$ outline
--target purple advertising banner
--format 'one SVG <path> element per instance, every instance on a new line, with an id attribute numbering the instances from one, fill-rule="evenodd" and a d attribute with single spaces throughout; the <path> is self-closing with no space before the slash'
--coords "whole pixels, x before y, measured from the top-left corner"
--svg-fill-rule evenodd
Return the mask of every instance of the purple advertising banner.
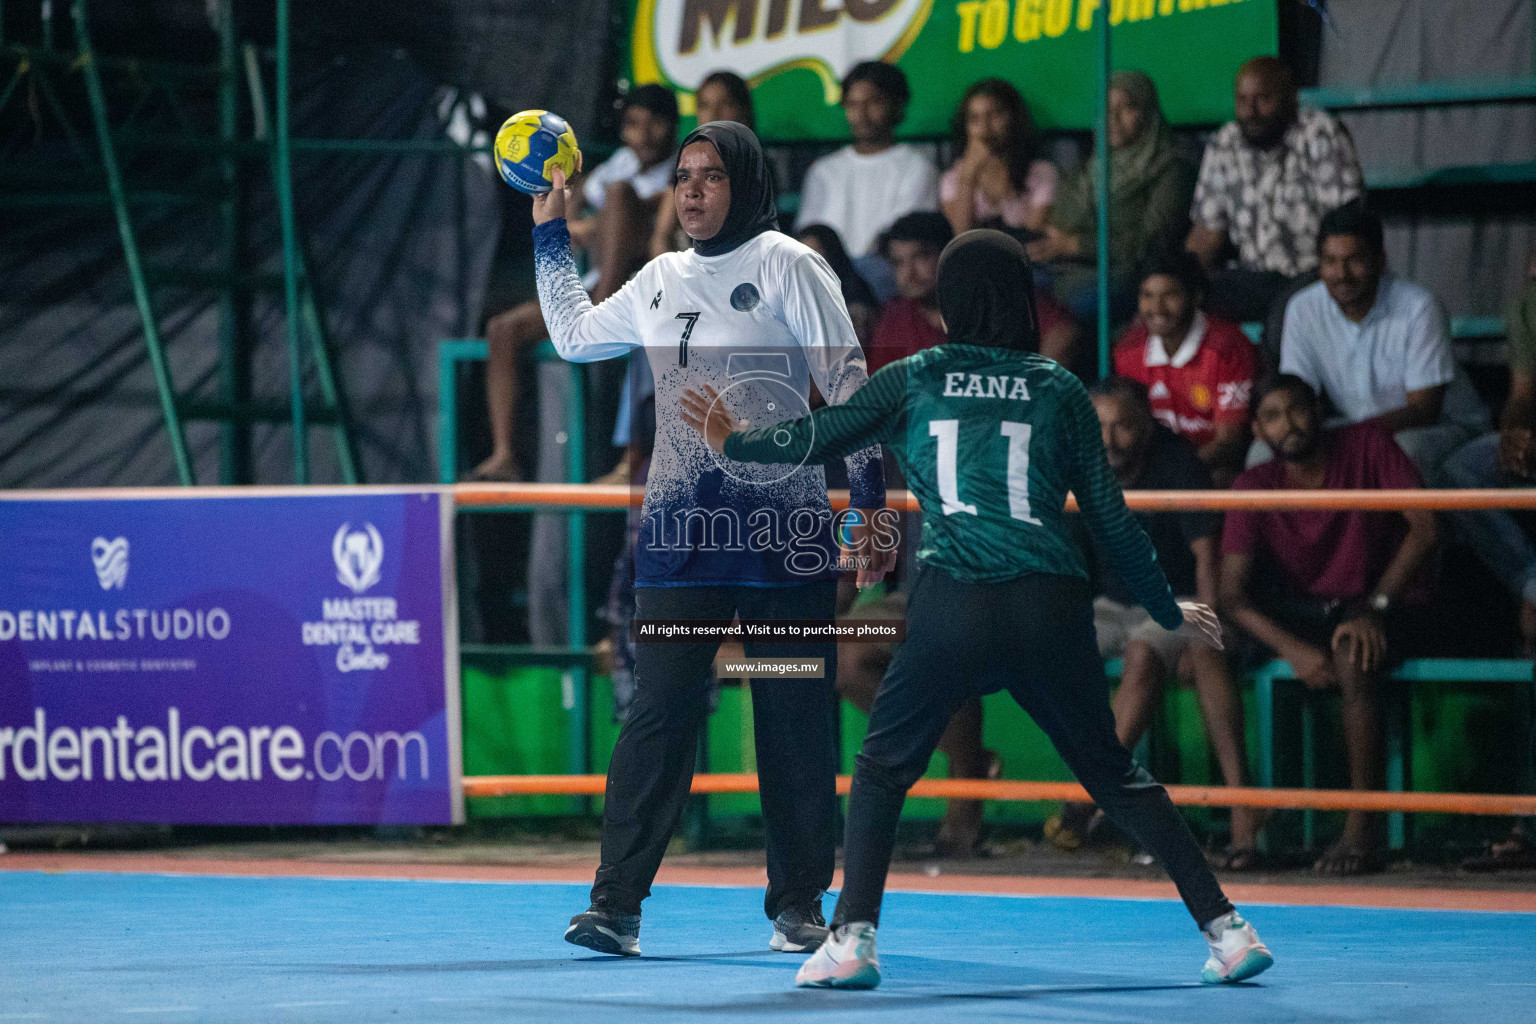
<path id="1" fill-rule="evenodd" d="M 281 493 L 192 490 L 174 496 L 132 497 L 132 492 L 68 492 L 0 497 L 0 822 L 152 822 L 182 824 L 444 824 L 462 821 L 456 616 L 452 583 L 451 496 L 434 490 L 285 490 Z"/>

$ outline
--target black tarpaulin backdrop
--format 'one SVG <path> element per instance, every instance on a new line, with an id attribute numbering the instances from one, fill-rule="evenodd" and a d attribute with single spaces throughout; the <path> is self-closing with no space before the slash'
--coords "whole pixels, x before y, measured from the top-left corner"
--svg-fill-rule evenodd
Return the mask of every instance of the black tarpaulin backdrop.
<path id="1" fill-rule="evenodd" d="M 372 482 L 435 481 L 436 343 L 474 330 L 501 219 L 500 184 L 487 162 L 415 155 L 294 153 L 296 211 L 352 414 L 364 474 Z M 0 487 L 156 485 L 177 482 L 111 208 L 0 209 Z M 444 139 L 455 101 L 475 90 L 500 107 L 546 106 L 566 112 L 580 127 L 593 123 L 609 15 L 606 0 L 564 3 L 500 2 L 365 4 L 347 1 L 295 4 L 293 134 L 303 137 Z M 214 44 L 201 0 L 92 5 L 94 35 L 102 51 L 211 60 Z M 185 398 L 218 399 L 218 293 L 158 288 L 151 291 L 177 389 Z M 219 268 L 217 206 L 178 207 L 135 206 L 134 218 L 146 264 Z M 289 386 L 281 292 L 260 292 L 252 298 L 252 396 L 256 401 L 283 402 Z M 263 162 L 248 163 L 248 269 L 280 271 L 281 244 L 271 179 Z M 54 160 L 62 176 L 82 169 L 43 110 L 43 144 L 28 146 L 29 108 L 15 99 L 0 116 L 11 159 Z M 286 424 L 252 427 L 252 480 L 279 484 L 293 480 L 291 433 Z M 131 175 L 189 176 L 214 165 L 176 152 L 125 154 Z M 186 425 L 198 482 L 219 481 L 219 427 L 201 422 Z M 315 482 L 340 479 L 329 431 L 312 427 L 309 448 Z M 243 36 L 270 44 L 271 6 L 238 5 Z M 90 153 L 90 124 L 83 108 L 73 111 Z M 7 37 L 25 39 L 29 25 L 8 18 Z M 306 398 L 319 402 L 313 368 L 306 377 Z M 61 29 L 59 45 L 69 46 L 73 35 Z"/>

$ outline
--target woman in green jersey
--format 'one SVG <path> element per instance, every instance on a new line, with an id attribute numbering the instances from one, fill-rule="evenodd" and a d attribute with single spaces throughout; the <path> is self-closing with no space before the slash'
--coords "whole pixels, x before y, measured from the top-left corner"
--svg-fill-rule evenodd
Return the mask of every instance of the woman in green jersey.
<path id="1" fill-rule="evenodd" d="M 953 240 L 941 257 L 937 297 L 951 342 L 890 364 L 845 402 L 797 420 L 756 426 L 740 422 L 712 390 L 684 394 L 681 414 L 725 461 L 779 463 L 817 462 L 880 442 L 891 446 L 925 514 L 917 574 L 907 604 L 907 634 L 878 690 L 854 776 L 845 833 L 845 878 L 828 940 L 797 974 L 801 986 L 869 988 L 880 982 L 874 932 L 905 792 L 921 775 L 954 708 L 975 695 L 1006 689 L 1039 725 L 1098 806 L 1163 864 L 1211 949 L 1201 977 L 1208 982 L 1240 981 L 1269 968 L 1274 958 L 1223 893 L 1191 833 L 1162 788 L 1117 740 L 1096 641 L 1085 558 L 1067 525 L 1064 504 L 1069 491 L 1114 568 L 1160 625 L 1220 647 L 1220 626 L 1210 607 L 1174 600 L 1150 542 L 1129 511 L 1105 456 L 1097 417 L 1082 382 L 1057 363 L 1040 357 L 1028 259 L 1018 241 L 996 231 L 970 231 Z"/>

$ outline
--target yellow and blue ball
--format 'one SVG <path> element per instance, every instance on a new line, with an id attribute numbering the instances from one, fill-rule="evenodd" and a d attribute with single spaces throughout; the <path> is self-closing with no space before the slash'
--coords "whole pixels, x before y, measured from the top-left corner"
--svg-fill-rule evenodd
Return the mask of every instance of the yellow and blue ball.
<path id="1" fill-rule="evenodd" d="M 495 138 L 494 149 L 497 168 L 507 184 L 524 193 L 537 195 L 549 192 L 553 186 L 553 169 L 561 167 L 568 179 L 579 168 L 579 152 L 574 132 L 563 118 L 548 111 L 533 109 L 514 114 L 500 128 Z"/>

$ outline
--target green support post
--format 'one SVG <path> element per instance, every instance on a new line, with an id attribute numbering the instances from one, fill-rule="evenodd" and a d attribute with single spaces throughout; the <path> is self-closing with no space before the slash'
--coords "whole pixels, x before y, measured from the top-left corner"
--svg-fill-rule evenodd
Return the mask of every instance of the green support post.
<path id="1" fill-rule="evenodd" d="M 4 109 L 23 77 L 29 69 L 27 61 L 23 58 L 18 64 L 9 82 L 2 93 L 0 91 L 0 110 Z"/>
<path id="2" fill-rule="evenodd" d="M 488 342 L 483 339 L 441 340 L 438 345 L 438 419 L 439 481 L 443 484 L 457 483 L 457 367 L 460 362 L 485 361 L 488 357 Z"/>
<path id="3" fill-rule="evenodd" d="M 303 256 L 302 247 L 298 271 L 304 281 L 301 297 L 301 315 L 310 336 L 322 397 L 328 408 L 334 412 L 336 426 L 333 433 L 343 483 L 354 484 L 361 482 L 359 460 L 353 446 L 350 417 L 344 392 L 336 381 L 332 364 L 329 339 L 314 291 L 314 281 L 308 272 L 308 260 Z"/>
<path id="4" fill-rule="evenodd" d="M 1111 72 L 1111 34 L 1108 9 L 1106 5 L 1098 12 L 1099 70 L 1098 104 L 1095 119 L 1095 159 L 1097 163 L 1096 196 L 1097 214 L 1098 368 L 1100 378 L 1108 376 L 1110 367 L 1110 318 L 1109 209 L 1111 158 L 1108 134 L 1109 87 Z"/>
<path id="5" fill-rule="evenodd" d="M 216 14 L 219 39 L 219 72 L 218 91 L 220 155 L 220 176 L 227 192 L 219 204 L 221 252 L 225 271 L 231 282 L 238 273 L 243 245 L 239 189 L 240 175 L 239 160 L 232 154 L 239 127 L 239 99 L 237 75 L 237 46 L 231 0 L 219 0 Z M 244 304 L 228 283 L 220 289 L 219 318 L 219 391 L 221 401 L 231 407 L 244 398 L 242 385 L 249 375 L 242 372 L 244 348 L 241 343 Z M 220 480 L 227 485 L 246 482 L 249 471 L 249 425 L 230 420 L 220 423 Z"/>
<path id="6" fill-rule="evenodd" d="M 76 0 L 72 11 L 75 22 L 80 65 L 85 82 L 100 151 L 136 306 L 140 316 L 161 406 L 170 438 L 179 480 L 184 487 L 195 483 L 166 358 L 150 302 L 136 239 L 129 212 L 127 195 L 111 136 L 106 103 L 90 35 L 84 0 Z"/>
<path id="7" fill-rule="evenodd" d="M 322 398 L 326 408 L 333 414 L 334 426 L 333 434 L 342 481 L 347 484 L 361 483 L 360 463 L 352 439 L 351 424 L 344 391 L 337 382 L 332 364 L 329 338 L 316 296 L 314 278 L 309 274 L 306 247 L 298 236 L 296 220 L 293 216 L 293 277 L 298 283 L 298 315 L 309 338 Z M 291 173 L 282 170 L 277 159 L 277 149 L 274 145 L 270 164 L 275 188 L 287 187 L 289 196 L 287 211 L 291 216 Z M 253 110 L 259 111 L 263 121 L 267 119 L 265 98 L 252 91 Z M 285 290 L 287 285 L 288 252 L 285 233 Z M 302 344 L 296 349 L 290 344 L 290 359 L 297 350 L 301 358 Z M 298 377 L 301 385 L 302 370 Z M 307 445 L 304 451 L 307 460 Z"/>
<path id="8" fill-rule="evenodd" d="M 292 189 L 290 139 L 290 0 L 276 0 L 276 108 L 274 129 L 276 170 L 275 183 L 281 223 L 286 330 L 290 362 L 290 396 L 296 484 L 309 483 L 307 437 L 303 393 L 303 350 L 300 339 L 300 323 L 297 238 Z"/>

